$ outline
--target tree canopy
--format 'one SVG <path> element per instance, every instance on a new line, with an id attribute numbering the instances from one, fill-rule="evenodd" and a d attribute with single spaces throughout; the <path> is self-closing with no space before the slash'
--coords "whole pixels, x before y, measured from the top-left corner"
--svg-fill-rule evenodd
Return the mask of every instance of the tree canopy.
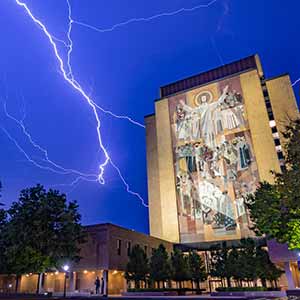
<path id="1" fill-rule="evenodd" d="M 65 195 L 56 190 L 49 189 L 48 192 L 41 184 L 34 187 L 22 190 L 19 197 L 19 200 L 14 202 L 5 214 L 5 231 L 2 236 L 4 240 L 5 248 L 3 255 L 6 261 L 6 273 L 21 275 L 25 273 L 41 273 L 53 268 L 60 269 L 63 263 L 71 263 L 79 259 L 80 243 L 84 242 L 84 237 L 80 221 L 81 217 L 78 211 L 78 204 L 74 201 L 67 202 Z"/>
<path id="2" fill-rule="evenodd" d="M 232 265 L 230 260 L 229 259 L 229 249 L 225 247 L 223 247 L 220 249 L 212 252 L 211 266 L 210 275 L 214 277 L 218 277 L 222 279 L 220 280 L 226 279 L 228 287 L 232 286 L 231 285 L 230 279 L 232 276 Z"/>
<path id="3" fill-rule="evenodd" d="M 250 281 L 255 282 L 260 278 L 263 286 L 266 286 L 266 280 L 270 281 L 272 285 L 277 282 L 282 273 L 282 270 L 276 267 L 270 260 L 267 250 L 257 245 L 255 241 L 249 238 L 247 239 L 242 239 L 240 245 L 231 249 L 223 248 L 213 252 L 210 273 L 213 277 L 218 277 L 222 279 L 222 284 L 223 286 L 223 279 L 226 279 L 227 286 L 231 288 L 231 279 L 234 279 L 241 287 L 243 282 L 248 282 Z"/>
<path id="4" fill-rule="evenodd" d="M 201 257 L 196 251 L 193 251 L 189 253 L 188 260 L 190 276 L 192 281 L 196 283 L 196 286 L 197 290 L 200 290 L 200 282 L 204 281 L 207 279 L 207 275 L 204 263 Z"/>
<path id="5" fill-rule="evenodd" d="M 183 287 L 182 286 L 182 282 L 190 279 L 191 278 L 190 273 L 188 261 L 188 257 L 183 254 L 179 249 L 175 248 L 174 251 L 171 256 L 172 274 L 172 279 L 177 282 L 179 282 L 179 288 Z"/>
<path id="6" fill-rule="evenodd" d="M 134 245 L 134 246 L 131 251 L 129 257 L 129 261 L 126 267 L 125 277 L 128 281 L 133 280 L 135 283 L 135 287 L 138 288 L 140 287 L 140 281 L 142 281 L 146 282 L 147 276 L 149 272 L 149 269 L 147 256 L 144 250 L 138 245 Z"/>
<path id="7" fill-rule="evenodd" d="M 153 250 L 152 256 L 151 257 L 149 266 L 150 268 L 150 278 L 154 281 L 158 283 L 158 288 L 160 288 L 160 282 L 164 282 L 170 279 L 171 269 L 170 263 L 169 256 L 164 245 L 160 244 L 158 248 Z"/>
<path id="8" fill-rule="evenodd" d="M 6 273 L 7 271 L 7 261 L 5 255 L 4 255 L 6 247 L 6 240 L 5 236 L 7 223 L 7 215 L 6 211 L 2 208 L 0 206 L 0 271 L 1 269 L 0 273 Z M 1 198 L 1 187 L 2 189 L 1 181 L 0 183 L 0 200 Z M 0 204 L 1 206 L 1 202 Z"/>
<path id="9" fill-rule="evenodd" d="M 270 239 L 274 238 L 281 243 L 287 243 L 290 249 L 300 249 L 300 160 L 300 119 L 292 122 L 283 133 L 286 143 L 284 146 L 284 158 L 286 166 L 281 173 L 274 173 L 275 182 L 272 184 L 266 182 L 262 182 L 254 193 L 247 196 L 245 202 L 250 212 L 250 216 L 253 223 L 253 228 L 258 235 L 265 235 Z"/>
<path id="10" fill-rule="evenodd" d="M 0 180 L 0 199 L 1 201 L 2 193 L 2 183 Z M 0 201 L 0 206 L 4 206 L 5 205 L 1 202 Z"/>

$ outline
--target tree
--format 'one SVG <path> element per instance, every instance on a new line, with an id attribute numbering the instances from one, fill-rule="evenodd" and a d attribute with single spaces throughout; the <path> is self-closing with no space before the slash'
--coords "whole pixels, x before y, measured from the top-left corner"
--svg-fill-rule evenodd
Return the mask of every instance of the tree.
<path id="1" fill-rule="evenodd" d="M 2 196 L 1 191 L 2 193 L 2 184 L 0 180 L 0 200 Z M 0 206 L 3 206 L 3 203 L 0 202 Z"/>
<path id="2" fill-rule="evenodd" d="M 79 260 L 80 244 L 84 242 L 84 238 L 83 229 L 80 223 L 81 216 L 78 211 L 78 206 L 75 201 L 67 202 L 66 196 L 58 191 L 50 189 L 47 192 L 41 184 L 34 187 L 22 190 L 18 201 L 14 202 L 8 211 L 7 238 L 9 242 L 6 249 L 7 257 L 7 262 L 11 271 L 15 274 L 19 275 L 30 272 L 39 274 L 54 268 L 60 269 L 63 263 L 71 263 Z"/>
<path id="3" fill-rule="evenodd" d="M 252 281 L 256 284 L 259 275 L 258 272 L 258 261 L 256 255 L 257 248 L 254 240 L 250 238 L 246 238 L 248 239 L 242 239 L 238 251 L 238 255 L 232 259 L 235 263 L 235 272 L 238 276 L 232 276 L 242 281 L 250 282 Z"/>
<path id="4" fill-rule="evenodd" d="M 266 280 L 270 281 L 270 282 L 273 287 L 273 283 L 275 283 L 275 287 L 277 287 L 277 281 L 284 272 L 275 265 L 270 259 L 268 252 L 264 249 L 260 247 L 256 249 L 256 260 L 257 272 L 258 276 L 261 280 L 263 286 L 266 287 Z"/>
<path id="5" fill-rule="evenodd" d="M 228 262 L 227 260 L 228 266 L 228 272 L 234 280 L 236 280 L 238 284 L 238 286 L 242 286 L 242 283 L 245 278 L 245 272 L 244 267 L 247 266 L 245 261 L 244 260 L 245 257 L 241 255 L 240 250 L 236 248 L 233 248 L 229 253 L 228 258 Z"/>
<path id="6" fill-rule="evenodd" d="M 149 269 L 147 256 L 143 249 L 138 245 L 135 245 L 132 249 L 132 250 L 129 256 L 129 261 L 126 267 L 125 278 L 129 281 L 133 280 L 136 288 L 140 288 L 140 281 L 144 281 L 146 283 L 147 276 L 149 272 Z"/>
<path id="7" fill-rule="evenodd" d="M 157 282 L 158 288 L 160 288 L 160 282 L 164 282 L 170 279 L 171 273 L 171 268 L 169 258 L 169 256 L 164 245 L 160 244 L 158 248 L 153 250 L 153 252 L 150 261 L 150 277 L 153 281 Z"/>
<path id="8" fill-rule="evenodd" d="M 7 213 L 5 209 L 1 208 L 0 209 L 0 274 L 4 274 L 9 272 L 7 262 L 6 253 L 7 241 L 6 237 L 7 227 Z M 2 195 L 1 196 L 2 187 L 1 180 L 0 182 L 0 200 Z M 3 206 L 2 202 L 1 204 L 0 202 L 0 206 Z"/>
<path id="9" fill-rule="evenodd" d="M 179 287 L 181 290 L 182 286 L 182 282 L 190 279 L 190 273 L 188 261 L 188 257 L 183 254 L 179 249 L 175 249 L 171 256 L 172 270 L 172 278 L 174 281 L 179 283 Z"/>
<path id="10" fill-rule="evenodd" d="M 245 202 L 250 212 L 250 216 L 253 223 L 253 228 L 258 235 L 265 235 L 270 239 L 274 238 L 281 243 L 287 243 L 290 249 L 300 249 L 300 234 L 299 229 L 300 209 L 300 120 L 296 120 L 291 122 L 283 134 L 286 141 L 284 147 L 286 168 L 280 173 L 274 173 L 275 184 L 264 182 L 261 183 L 255 193 L 248 195 Z"/>
<path id="11" fill-rule="evenodd" d="M 189 253 L 188 259 L 190 274 L 191 280 L 196 283 L 197 294 L 198 293 L 200 293 L 200 282 L 204 281 L 207 279 L 207 275 L 203 260 L 202 259 L 200 255 L 195 251 L 193 251 Z"/>
<path id="12" fill-rule="evenodd" d="M 230 280 L 232 276 L 232 267 L 231 262 L 229 259 L 229 249 L 224 246 L 223 248 L 212 252 L 211 266 L 210 275 L 214 277 L 218 277 L 221 278 L 222 282 L 222 287 L 223 285 L 223 280 L 226 279 L 227 285 L 229 287 L 231 287 L 231 282 Z"/>
<path id="13" fill-rule="evenodd" d="M 249 238 L 247 239 L 242 239 L 239 246 L 231 249 L 224 248 L 213 253 L 212 258 L 212 264 L 211 275 L 222 279 L 226 278 L 228 287 L 231 287 L 231 278 L 237 281 L 238 285 L 242 286 L 243 281 L 248 283 L 253 282 L 256 286 L 257 279 L 261 279 L 263 286 L 266 286 L 266 281 L 268 280 L 276 285 L 276 280 L 282 275 L 282 271 L 273 264 L 270 259 L 267 251 L 261 247 L 257 245 L 255 240 Z"/>
<path id="14" fill-rule="evenodd" d="M 5 210 L 1 208 L 0 209 L 0 274 L 4 274 L 8 272 L 7 264 L 6 251 L 7 241 L 6 237 L 7 219 L 7 214 Z"/>
<path id="15" fill-rule="evenodd" d="M 300 218 L 296 219 L 295 216 L 287 223 L 287 232 L 285 238 L 288 241 L 290 250 L 291 249 L 299 249 L 300 247 Z M 300 211 L 299 211 L 294 215 L 300 215 Z"/>

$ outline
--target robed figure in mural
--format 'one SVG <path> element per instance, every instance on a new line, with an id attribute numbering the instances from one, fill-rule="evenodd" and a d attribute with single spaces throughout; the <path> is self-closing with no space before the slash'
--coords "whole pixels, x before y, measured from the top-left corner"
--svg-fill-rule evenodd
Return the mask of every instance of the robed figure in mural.
<path id="1" fill-rule="evenodd" d="M 185 104 L 183 100 L 180 101 L 182 108 L 186 113 L 185 118 L 187 118 L 192 124 L 186 128 L 195 128 L 199 130 L 199 135 L 203 140 L 205 145 L 206 145 L 212 149 L 216 148 L 215 135 L 215 131 L 213 119 L 213 113 L 218 106 L 223 103 L 227 96 L 228 87 L 227 85 L 224 89 L 222 94 L 218 100 L 208 104 L 208 97 L 204 94 L 200 99 L 201 102 L 197 108 L 193 108 Z M 194 131 L 193 136 L 198 136 Z M 195 123 L 197 119 L 198 125 L 197 127 Z"/>

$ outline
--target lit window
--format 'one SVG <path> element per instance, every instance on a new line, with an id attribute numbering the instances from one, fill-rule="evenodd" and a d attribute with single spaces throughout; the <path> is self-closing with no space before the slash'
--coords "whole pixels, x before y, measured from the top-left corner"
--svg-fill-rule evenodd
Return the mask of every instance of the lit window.
<path id="1" fill-rule="evenodd" d="M 274 133 L 273 134 L 273 138 L 278 139 L 279 139 L 279 134 L 280 133 L 276 132 Z"/>
<path id="2" fill-rule="evenodd" d="M 280 144 L 279 146 L 277 146 L 275 147 L 277 152 L 281 152 L 282 150 L 282 148 Z"/>
<path id="3" fill-rule="evenodd" d="M 275 120 L 271 120 L 269 123 L 270 127 L 275 127 L 276 125 L 276 124 Z"/>

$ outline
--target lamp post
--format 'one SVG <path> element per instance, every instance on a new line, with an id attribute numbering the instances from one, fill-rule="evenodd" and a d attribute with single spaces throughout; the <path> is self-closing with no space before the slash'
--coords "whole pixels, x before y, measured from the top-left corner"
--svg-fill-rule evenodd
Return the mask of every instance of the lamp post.
<path id="1" fill-rule="evenodd" d="M 63 296 L 65 299 L 66 295 L 66 285 L 69 268 L 69 265 L 65 265 L 64 264 L 63 269 L 65 272 L 64 285 L 64 289 Z"/>

